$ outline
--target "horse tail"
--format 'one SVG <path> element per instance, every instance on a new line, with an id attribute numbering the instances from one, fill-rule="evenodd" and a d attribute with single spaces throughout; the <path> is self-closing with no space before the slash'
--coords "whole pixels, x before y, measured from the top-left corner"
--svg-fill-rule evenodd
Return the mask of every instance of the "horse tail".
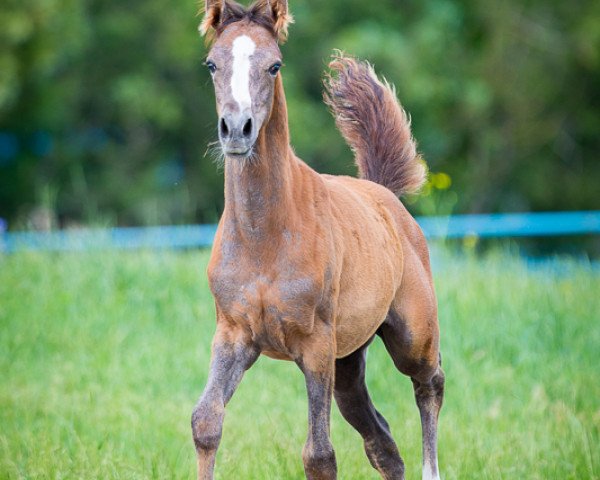
<path id="1" fill-rule="evenodd" d="M 331 108 L 338 128 L 355 154 L 355 160 L 361 177 L 383 185 L 399 196 L 405 194 L 417 192 L 424 183 L 427 173 L 427 167 L 416 150 L 416 143 L 411 134 L 409 118 L 397 100 L 394 87 L 385 80 L 379 80 L 370 64 L 347 57 L 337 52 L 329 66 L 337 75 L 328 75 L 325 80 L 324 102 Z"/>

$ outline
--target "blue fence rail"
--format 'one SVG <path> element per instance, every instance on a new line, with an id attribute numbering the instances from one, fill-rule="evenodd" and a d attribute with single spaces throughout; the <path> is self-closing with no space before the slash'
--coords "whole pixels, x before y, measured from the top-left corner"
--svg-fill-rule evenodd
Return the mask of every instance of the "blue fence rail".
<path id="1" fill-rule="evenodd" d="M 515 213 L 511 214 L 485 214 L 457 215 L 445 217 L 418 217 L 417 220 L 428 238 L 459 238 L 471 235 L 482 237 L 558 236 L 563 235 L 586 234 L 600 234 L 600 211 L 580 211 L 576 212 Z"/>
<path id="2" fill-rule="evenodd" d="M 190 225 L 188 226 L 167 226 L 99 229 L 83 229 L 46 232 L 3 232 L 0 227 L 0 252 L 12 252 L 20 250 L 61 251 L 80 251 L 98 249 L 150 249 L 207 247 L 212 245 L 217 225 Z M 600 211 L 498 214 L 416 217 L 427 238 L 457 238 L 472 236 L 489 238 L 500 237 L 545 236 L 600 234 Z"/>

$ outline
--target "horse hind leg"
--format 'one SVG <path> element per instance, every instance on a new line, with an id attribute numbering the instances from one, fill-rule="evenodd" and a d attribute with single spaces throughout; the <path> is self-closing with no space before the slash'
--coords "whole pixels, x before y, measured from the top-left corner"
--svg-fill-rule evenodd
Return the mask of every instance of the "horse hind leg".
<path id="1" fill-rule="evenodd" d="M 420 414 L 422 431 L 423 463 L 422 480 L 439 480 L 439 473 L 437 455 L 437 433 L 439 412 L 443 403 L 444 385 L 444 373 L 441 367 L 441 357 L 439 353 L 437 318 L 435 307 L 418 309 L 421 317 L 417 314 L 411 316 L 405 304 L 404 311 L 392 307 L 385 322 L 381 326 L 378 332 L 382 339 L 397 368 L 403 373 L 411 377 L 413 383 L 415 398 Z M 411 322 L 403 319 L 410 318 Z"/>
<path id="2" fill-rule="evenodd" d="M 367 344 L 347 357 L 336 360 L 335 384 L 334 395 L 339 408 L 344 417 L 360 434 L 363 438 L 365 451 L 372 466 L 377 469 L 384 479 L 404 479 L 404 465 L 390 432 L 389 425 L 383 417 L 375 408 L 368 393 L 365 381 L 366 358 Z"/>
<path id="3" fill-rule="evenodd" d="M 432 378 L 427 382 L 422 382 L 412 379 L 413 383 L 416 401 L 420 412 L 423 441 L 423 480 L 439 479 L 439 471 L 437 457 L 437 429 L 439 412 L 441 408 L 443 400 L 444 384 L 444 374 L 440 366 Z"/>

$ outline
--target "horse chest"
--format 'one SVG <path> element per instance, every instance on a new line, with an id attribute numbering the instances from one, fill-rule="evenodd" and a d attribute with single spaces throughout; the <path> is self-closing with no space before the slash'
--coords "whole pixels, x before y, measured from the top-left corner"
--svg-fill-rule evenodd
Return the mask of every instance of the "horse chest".
<path id="1" fill-rule="evenodd" d="M 267 350 L 272 350 L 287 354 L 292 347 L 290 343 L 297 334 L 310 334 L 314 323 L 314 315 L 322 296 L 322 288 L 315 278 L 307 275 L 279 273 L 269 276 L 250 270 L 242 271 L 236 269 L 216 269 L 210 273 L 209 278 L 212 292 L 219 309 L 228 318 L 252 332 L 253 340 Z"/>

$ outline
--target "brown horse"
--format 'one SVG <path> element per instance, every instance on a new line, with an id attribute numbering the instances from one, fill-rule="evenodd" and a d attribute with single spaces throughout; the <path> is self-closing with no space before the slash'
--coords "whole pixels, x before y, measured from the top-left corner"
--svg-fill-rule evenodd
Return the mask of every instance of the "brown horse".
<path id="1" fill-rule="evenodd" d="M 245 372 L 261 353 L 273 358 L 295 361 L 305 376 L 309 406 L 308 438 L 303 450 L 304 469 L 308 479 L 334 479 L 338 470 L 330 437 L 330 411 L 332 394 L 344 418 L 361 434 L 370 463 L 386 479 L 404 479 L 404 465 L 385 418 L 374 408 L 365 385 L 365 353 L 375 334 L 381 337 L 397 368 L 412 379 L 423 426 L 423 478 L 439 478 L 437 462 L 437 420 L 443 397 L 444 376 L 440 364 L 437 308 L 426 243 L 422 231 L 395 195 L 416 191 L 425 179 L 425 166 L 417 155 L 408 120 L 389 84 L 380 82 L 369 65 L 338 55 L 330 65 L 337 74 L 326 81 L 326 100 L 335 115 L 338 127 L 354 151 L 361 179 L 318 174 L 298 158 L 290 147 L 286 104 L 280 70 L 283 60 L 277 43 L 285 38 L 289 17 L 286 0 L 259 0 L 247 8 L 227 0 L 207 0 L 201 33 L 212 33 L 213 41 L 206 63 L 212 75 L 216 94 L 219 139 L 225 158 L 225 208 L 217 232 L 207 274 L 215 300 L 217 323 L 208 382 L 192 417 L 192 428 L 197 454 L 199 479 L 212 479 L 217 449 L 221 438 L 224 410 Z"/>

